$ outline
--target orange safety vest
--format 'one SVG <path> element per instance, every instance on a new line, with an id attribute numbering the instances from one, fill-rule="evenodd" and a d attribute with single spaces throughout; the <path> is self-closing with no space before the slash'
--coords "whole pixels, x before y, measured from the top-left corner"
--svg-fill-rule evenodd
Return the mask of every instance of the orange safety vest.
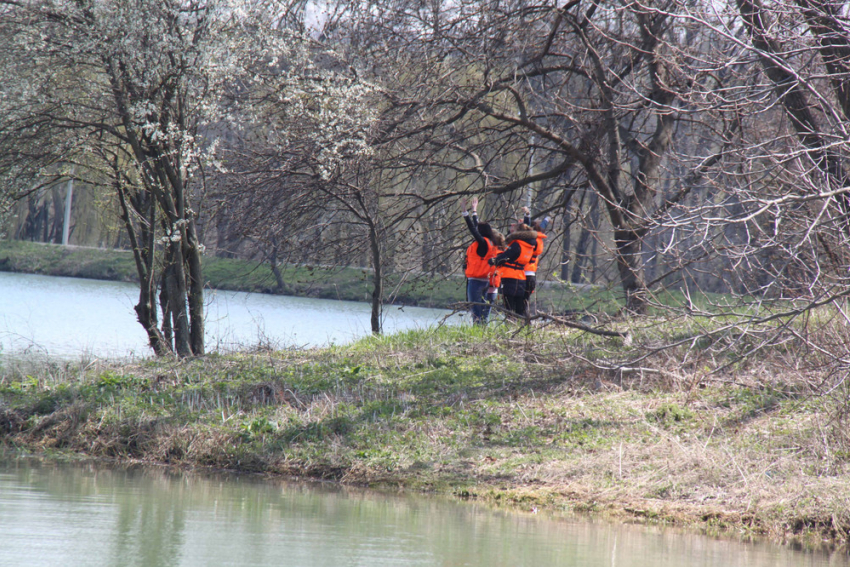
<path id="1" fill-rule="evenodd" d="M 469 278 L 488 279 L 493 271 L 493 266 L 488 265 L 488 260 L 494 257 L 499 253 L 498 249 L 489 239 L 485 238 L 488 247 L 487 252 L 483 258 L 479 256 L 477 250 L 478 244 L 475 240 L 466 250 L 466 261 L 465 276 Z"/>
<path id="2" fill-rule="evenodd" d="M 515 261 L 504 263 L 502 269 L 502 278 L 507 279 L 526 280 L 525 269 L 536 249 L 536 245 L 532 245 L 522 240 L 514 240 L 521 247 L 521 252 L 519 256 Z"/>
<path id="3" fill-rule="evenodd" d="M 531 272 L 536 274 L 538 267 L 538 260 L 543 251 L 544 245 L 542 240 L 548 237 L 541 232 L 537 231 L 537 242 L 536 247 L 531 259 L 526 266 L 525 269 L 526 272 Z"/>
<path id="4" fill-rule="evenodd" d="M 502 273 L 502 266 L 497 266 L 490 276 L 489 281 L 489 287 L 498 289 L 501 285 Z"/>

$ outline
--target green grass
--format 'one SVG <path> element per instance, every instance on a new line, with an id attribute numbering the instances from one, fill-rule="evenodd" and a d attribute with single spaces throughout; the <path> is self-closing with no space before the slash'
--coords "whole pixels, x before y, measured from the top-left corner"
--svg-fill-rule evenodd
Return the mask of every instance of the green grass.
<path id="1" fill-rule="evenodd" d="M 0 270 L 50 275 L 128 281 L 136 281 L 136 270 L 132 255 L 128 252 L 85 248 L 67 247 L 22 241 L 0 241 Z"/>
<path id="2" fill-rule="evenodd" d="M 691 378 L 716 366 L 711 349 L 688 346 L 642 359 L 641 366 L 659 373 L 610 373 L 596 362 L 628 357 L 637 353 L 617 339 L 593 336 L 566 329 L 533 330 L 508 324 L 483 327 L 458 326 L 405 332 L 322 349 L 216 355 L 183 361 L 154 360 L 125 364 L 52 362 L 23 366 L 0 358 L 0 438 L 7 447 L 192 466 L 205 466 L 437 491 L 521 505 L 595 511 L 653 522 L 732 527 L 783 538 L 808 534 L 840 541 L 850 533 L 846 486 L 850 478 L 850 447 L 838 411 L 846 406 L 843 389 L 815 396 L 809 385 L 814 368 L 799 377 L 785 371 L 790 344 L 774 362 L 765 357 L 743 363 L 737 374 L 696 381 Z M 805 362 L 805 345 L 800 345 L 800 366 Z"/>

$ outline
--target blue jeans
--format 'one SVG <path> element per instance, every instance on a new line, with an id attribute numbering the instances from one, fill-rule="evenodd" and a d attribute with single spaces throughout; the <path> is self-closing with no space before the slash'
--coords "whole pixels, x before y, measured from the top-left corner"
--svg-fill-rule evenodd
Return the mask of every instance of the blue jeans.
<path id="1" fill-rule="evenodd" d="M 490 311 L 490 304 L 486 302 L 485 296 L 489 285 L 488 280 L 483 280 L 467 279 L 467 301 L 472 304 L 470 309 L 472 317 L 473 323 L 480 324 L 486 324 Z"/>

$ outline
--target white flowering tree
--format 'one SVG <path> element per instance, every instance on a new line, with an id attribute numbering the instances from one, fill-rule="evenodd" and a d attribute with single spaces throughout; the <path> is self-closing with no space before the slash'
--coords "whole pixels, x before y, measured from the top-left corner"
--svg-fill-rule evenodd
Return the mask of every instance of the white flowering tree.
<path id="1" fill-rule="evenodd" d="M 286 28 L 284 15 L 293 13 L 286 3 L 273 0 L 248 3 L 235 0 L 0 0 L 0 71 L 4 79 L 0 91 L 0 173 L 9 191 L 21 194 L 73 172 L 75 177 L 114 189 L 135 256 L 140 283 L 140 298 L 135 310 L 156 354 L 201 355 L 204 351 L 204 307 L 201 256 L 203 249 L 196 224 L 204 193 L 206 173 L 217 166 L 215 133 L 226 131 L 228 120 L 250 120 L 259 116 L 240 98 L 260 85 L 265 95 L 314 115 L 319 122 L 326 117 L 321 101 L 309 98 L 317 92 L 303 87 L 317 82 L 305 61 L 316 54 L 297 32 Z M 326 147 L 328 168 L 341 148 Z M 271 138 L 288 138 L 286 133 L 266 129 Z M 231 104 L 221 102 L 227 93 Z"/>
<path id="2" fill-rule="evenodd" d="M 374 333 L 381 333 L 384 277 L 383 266 L 388 260 L 386 250 L 387 227 L 397 221 L 394 212 L 400 201 L 392 198 L 379 178 L 381 169 L 374 151 L 379 98 L 371 85 L 360 80 L 356 70 L 342 58 L 317 42 L 312 48 L 323 56 L 313 58 L 315 64 L 301 70 L 298 77 L 269 71 L 258 72 L 247 104 L 240 104 L 237 111 L 247 113 L 235 142 L 223 146 L 225 170 L 218 176 L 219 184 L 230 204 L 241 234 L 271 250 L 273 270 L 282 247 L 296 253 L 298 262 L 308 258 L 311 263 L 337 263 L 331 257 L 343 256 L 340 266 L 365 255 L 374 271 L 371 326 Z"/>

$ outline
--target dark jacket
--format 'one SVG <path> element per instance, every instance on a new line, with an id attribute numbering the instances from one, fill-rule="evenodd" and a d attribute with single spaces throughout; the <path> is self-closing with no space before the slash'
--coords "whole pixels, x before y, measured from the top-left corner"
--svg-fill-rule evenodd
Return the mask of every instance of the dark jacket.
<path id="1" fill-rule="evenodd" d="M 484 237 L 492 239 L 492 230 L 488 224 L 484 223 L 479 224 L 477 214 L 473 213 L 464 217 L 468 228 L 474 239 L 477 244 L 476 252 L 480 257 L 484 258 L 487 254 L 489 247 Z"/>
<path id="2" fill-rule="evenodd" d="M 502 265 L 508 262 L 512 262 L 518 259 L 522 251 L 517 241 L 521 240 L 524 241 L 532 246 L 536 246 L 537 242 L 537 232 L 532 230 L 530 231 L 519 231 L 508 235 L 505 240 L 507 247 L 505 251 L 497 255 L 493 260 L 494 265 Z"/>

